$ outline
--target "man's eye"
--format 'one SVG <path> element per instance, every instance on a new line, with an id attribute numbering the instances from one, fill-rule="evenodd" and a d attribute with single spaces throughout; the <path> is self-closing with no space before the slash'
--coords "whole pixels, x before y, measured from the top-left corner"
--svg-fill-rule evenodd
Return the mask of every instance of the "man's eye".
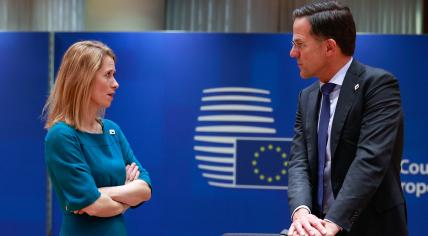
<path id="1" fill-rule="evenodd" d="M 304 44 L 302 43 L 295 43 L 295 46 L 299 48 L 302 48 Z"/>

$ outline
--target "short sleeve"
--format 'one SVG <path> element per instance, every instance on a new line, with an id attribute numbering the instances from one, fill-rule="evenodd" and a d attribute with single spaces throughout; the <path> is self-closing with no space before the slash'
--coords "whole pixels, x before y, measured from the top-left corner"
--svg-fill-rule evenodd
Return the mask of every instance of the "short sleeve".
<path id="1" fill-rule="evenodd" d="M 149 174 L 142 166 L 135 156 L 126 138 L 118 126 L 119 134 L 119 140 L 124 160 L 125 160 L 126 164 L 126 165 L 131 164 L 134 162 L 138 165 L 138 168 L 140 172 L 139 180 L 140 179 L 146 182 L 152 190 L 152 187 L 151 180 Z"/>
<path id="2" fill-rule="evenodd" d="M 62 206 L 65 211 L 72 211 L 79 210 L 88 206 L 94 202 L 99 198 L 100 194 L 92 176 L 89 168 L 83 155 L 78 138 L 72 129 L 63 125 L 55 125 L 48 133 L 45 140 L 45 160 L 50 178 L 56 191 Z"/>

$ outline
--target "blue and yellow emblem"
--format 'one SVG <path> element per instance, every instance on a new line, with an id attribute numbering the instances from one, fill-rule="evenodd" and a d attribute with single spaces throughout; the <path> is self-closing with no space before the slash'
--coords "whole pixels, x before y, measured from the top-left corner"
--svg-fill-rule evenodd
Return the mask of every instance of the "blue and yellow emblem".
<path id="1" fill-rule="evenodd" d="M 264 186 L 264 188 L 283 188 L 287 186 L 287 176 L 289 156 L 291 141 L 287 140 L 276 140 L 272 139 L 260 140 L 243 140 L 237 139 L 236 144 L 236 185 L 242 186 L 243 185 L 250 187 L 260 187 Z"/>

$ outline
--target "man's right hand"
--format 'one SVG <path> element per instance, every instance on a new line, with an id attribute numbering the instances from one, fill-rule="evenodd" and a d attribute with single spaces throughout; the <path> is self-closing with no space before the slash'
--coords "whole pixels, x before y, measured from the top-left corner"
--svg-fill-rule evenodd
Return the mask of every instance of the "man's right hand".
<path id="1" fill-rule="evenodd" d="M 322 223 L 323 221 L 312 214 L 310 214 L 308 210 L 304 208 L 301 208 L 294 213 L 293 217 L 293 221 L 290 227 L 288 232 L 288 236 L 321 236 L 326 234 L 327 233 L 325 228 Z"/>

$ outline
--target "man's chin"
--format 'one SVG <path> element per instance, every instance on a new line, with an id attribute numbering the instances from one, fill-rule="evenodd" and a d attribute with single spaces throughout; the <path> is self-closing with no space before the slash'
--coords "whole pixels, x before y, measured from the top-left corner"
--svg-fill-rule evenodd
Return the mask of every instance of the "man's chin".
<path id="1" fill-rule="evenodd" d="M 312 77 L 310 75 L 303 73 L 305 72 L 300 72 L 300 77 L 303 79 L 307 79 Z"/>

